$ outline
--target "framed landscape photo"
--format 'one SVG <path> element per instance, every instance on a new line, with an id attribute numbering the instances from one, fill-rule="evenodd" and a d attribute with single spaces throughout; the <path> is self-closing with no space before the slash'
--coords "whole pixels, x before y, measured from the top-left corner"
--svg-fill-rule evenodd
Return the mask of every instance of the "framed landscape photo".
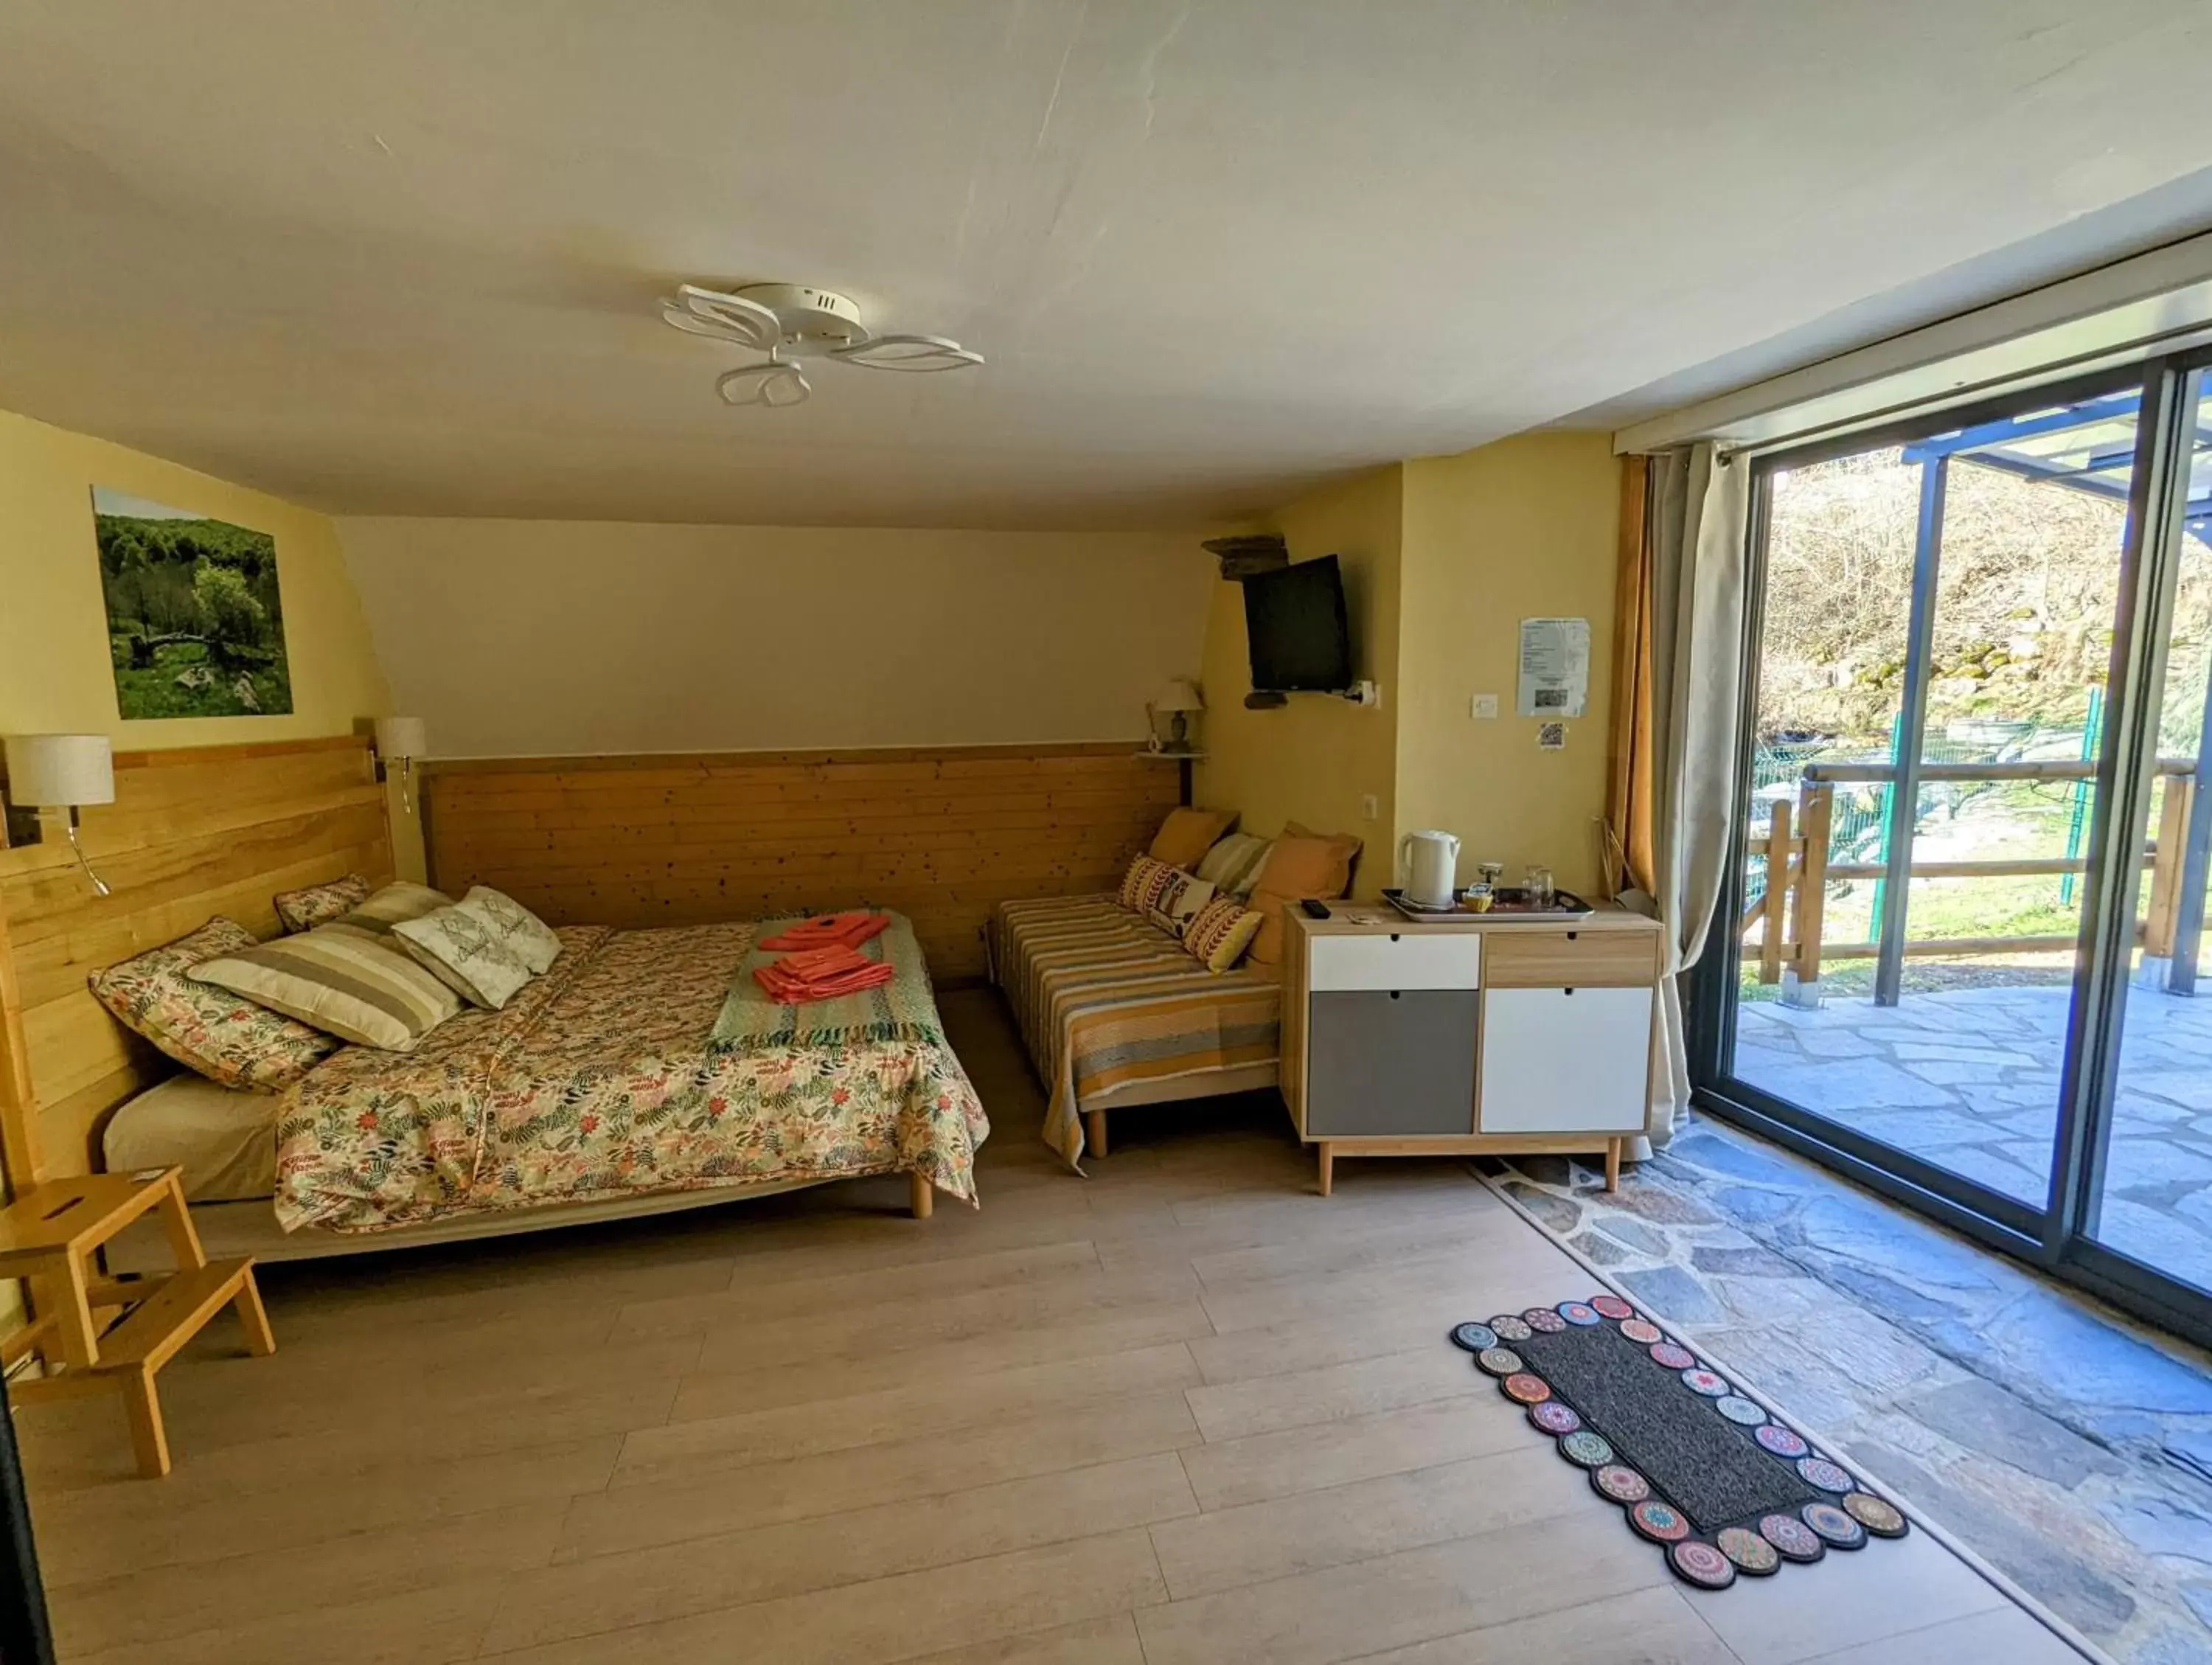
<path id="1" fill-rule="evenodd" d="M 124 720 L 288 714 L 293 708 L 275 539 L 267 533 L 172 507 L 112 489 L 95 485 L 92 492 L 97 545 L 119 712 Z"/>

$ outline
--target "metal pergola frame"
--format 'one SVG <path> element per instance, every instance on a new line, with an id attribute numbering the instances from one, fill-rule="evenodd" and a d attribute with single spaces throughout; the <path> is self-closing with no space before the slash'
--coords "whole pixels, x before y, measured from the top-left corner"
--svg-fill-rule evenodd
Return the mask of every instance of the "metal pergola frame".
<path id="1" fill-rule="evenodd" d="M 2143 399 L 2139 385 L 2022 410 L 1985 416 L 1905 444 L 1900 460 L 1920 469 L 1921 483 L 1899 718 L 1894 727 L 1884 853 L 1886 872 L 1881 886 L 1874 999 L 1886 1007 L 1899 1004 L 1906 951 L 1911 872 L 1925 742 L 1927 694 L 1936 623 L 1949 465 L 1958 458 L 2033 481 L 2082 492 L 2127 507 L 2130 488 L 2128 478 L 2113 477 L 2136 464 L 2137 447 L 2134 435 L 2066 463 L 2022 447 L 2025 442 L 2139 417 Z M 2166 977 L 2168 991 L 2186 996 L 2195 992 L 2212 850 L 2212 680 L 2208 680 L 2207 704 L 2200 727 L 2192 813 L 2178 903 L 2180 921 Z M 2212 477 L 2199 490 L 2192 479 L 2180 513 L 2183 530 L 2212 548 Z M 2191 455 L 2212 451 L 2212 428 L 2193 424 Z"/>

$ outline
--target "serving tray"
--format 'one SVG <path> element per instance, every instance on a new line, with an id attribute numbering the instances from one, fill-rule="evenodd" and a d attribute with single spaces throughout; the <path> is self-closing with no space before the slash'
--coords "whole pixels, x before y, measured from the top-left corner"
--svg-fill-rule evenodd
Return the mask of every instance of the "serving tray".
<path id="1" fill-rule="evenodd" d="M 1555 890 L 1552 905 L 1546 908 L 1531 905 L 1526 891 L 1520 887 L 1500 887 L 1491 908 L 1480 912 L 1459 899 L 1450 908 L 1429 908 L 1408 901 L 1401 889 L 1385 889 L 1382 897 L 1404 917 L 1418 922 L 1473 919 L 1495 923 L 1546 923 L 1571 922 L 1589 918 L 1596 909 L 1572 891 Z"/>

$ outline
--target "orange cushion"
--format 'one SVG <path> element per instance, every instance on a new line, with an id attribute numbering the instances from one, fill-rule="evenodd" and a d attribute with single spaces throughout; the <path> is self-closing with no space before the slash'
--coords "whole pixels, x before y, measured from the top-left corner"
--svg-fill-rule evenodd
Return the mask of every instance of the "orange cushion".
<path id="1" fill-rule="evenodd" d="M 1253 962 L 1274 964 L 1281 959 L 1285 939 L 1284 908 L 1309 897 L 1328 900 L 1342 896 L 1349 888 L 1352 862 L 1361 847 L 1359 840 L 1346 836 L 1322 836 L 1286 829 L 1285 836 L 1276 840 L 1249 900 L 1249 906 L 1262 915 L 1263 923 L 1249 954 Z"/>
<path id="2" fill-rule="evenodd" d="M 1194 871 L 1208 850 L 1236 824 L 1237 812 L 1181 807 L 1170 811 L 1152 842 L 1148 853 L 1152 859 L 1187 871 Z"/>
<path id="3" fill-rule="evenodd" d="M 1340 847 L 1346 854 L 1348 873 L 1356 868 L 1358 858 L 1363 848 L 1363 841 L 1353 835 L 1334 835 L 1316 832 L 1297 821 L 1286 821 L 1282 835 L 1286 837 L 1318 839 Z M 1350 888 L 1347 877 L 1346 891 Z"/>

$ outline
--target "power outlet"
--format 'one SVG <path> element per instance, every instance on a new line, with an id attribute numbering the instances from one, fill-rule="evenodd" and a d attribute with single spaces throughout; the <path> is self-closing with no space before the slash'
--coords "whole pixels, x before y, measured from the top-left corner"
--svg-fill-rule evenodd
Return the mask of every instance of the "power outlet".
<path id="1" fill-rule="evenodd" d="M 1476 694 L 1470 696 L 1470 719 L 1480 720 L 1497 720 L 1499 712 L 1498 697 L 1496 694 Z"/>

